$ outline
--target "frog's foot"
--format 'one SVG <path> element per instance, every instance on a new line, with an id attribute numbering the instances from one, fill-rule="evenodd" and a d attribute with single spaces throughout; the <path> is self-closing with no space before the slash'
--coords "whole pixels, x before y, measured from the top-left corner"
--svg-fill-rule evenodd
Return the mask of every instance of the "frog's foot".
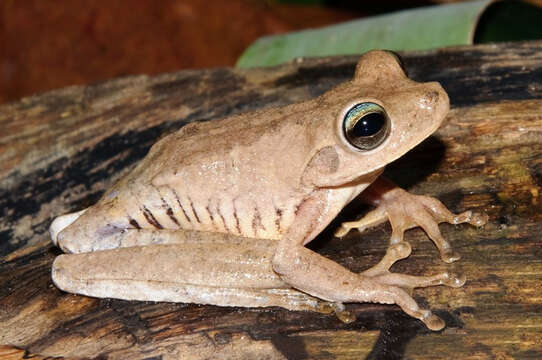
<path id="1" fill-rule="evenodd" d="M 406 289 L 401 286 L 407 283 L 411 286 L 417 287 L 430 286 L 442 284 L 448 281 L 443 279 L 447 277 L 443 274 L 430 277 L 419 277 L 397 274 L 388 274 L 394 276 L 387 276 L 367 277 L 360 273 L 361 282 L 363 285 L 360 292 L 360 300 L 368 302 L 388 304 L 396 304 L 407 314 L 421 321 L 430 329 L 436 331 L 440 330 L 445 326 L 445 322 L 441 318 L 434 314 L 428 309 L 422 309 L 413 298 Z"/>
<path id="2" fill-rule="evenodd" d="M 448 241 L 444 239 L 438 227 L 438 223 L 445 222 L 453 224 L 467 223 L 477 226 L 483 226 L 487 221 L 487 215 L 466 211 L 457 215 L 451 212 L 436 198 L 426 196 L 410 194 L 402 189 L 397 188 L 386 193 L 382 198 L 379 206 L 359 221 L 342 224 L 336 235 L 341 236 L 351 229 L 356 228 L 363 230 L 369 227 L 389 219 L 392 227 L 392 235 L 390 241 L 392 245 L 403 242 L 404 231 L 417 226 L 421 226 L 437 247 L 444 262 L 450 263 L 459 259 L 460 255 L 454 251 Z"/>
<path id="3" fill-rule="evenodd" d="M 434 330 L 439 330 L 444 327 L 444 322 L 429 310 L 420 309 L 415 301 L 410 295 L 414 288 L 444 285 L 456 288 L 463 286 L 466 280 L 466 276 L 448 272 L 441 273 L 431 276 L 416 276 L 396 273 L 392 273 L 388 270 L 395 262 L 409 256 L 411 249 L 410 245 L 404 241 L 390 246 L 382 260 L 374 266 L 360 274 L 370 279 L 381 286 L 388 287 L 395 296 L 394 302 L 400 306 L 406 313 L 424 322 L 429 329 Z"/>
<path id="4" fill-rule="evenodd" d="M 408 257 L 411 251 L 410 245 L 404 241 L 390 246 L 382 260 L 376 265 L 361 273 L 361 274 L 378 280 L 379 283 L 397 286 L 410 290 L 419 287 L 426 287 L 440 285 L 446 285 L 452 287 L 460 287 L 464 284 L 466 280 L 465 276 L 447 272 L 442 273 L 432 276 L 423 277 L 392 273 L 388 270 L 398 260 Z"/>
<path id="5" fill-rule="evenodd" d="M 380 287 L 379 291 L 372 300 L 374 302 L 388 303 L 390 296 L 392 300 L 391 303 L 397 304 L 404 311 L 411 316 L 420 320 L 431 330 L 441 330 L 445 325 L 444 321 L 434 314 L 428 309 L 420 309 L 417 303 L 411 295 L 413 288 L 444 285 L 456 288 L 463 286 L 466 280 L 464 276 L 451 273 L 445 272 L 431 276 L 417 276 L 385 272 L 386 273 L 366 278 Z"/>

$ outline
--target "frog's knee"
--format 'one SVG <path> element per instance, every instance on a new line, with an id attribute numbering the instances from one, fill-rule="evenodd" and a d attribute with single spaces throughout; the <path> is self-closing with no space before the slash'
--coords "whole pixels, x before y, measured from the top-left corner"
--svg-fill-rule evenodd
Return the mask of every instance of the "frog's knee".
<path id="1" fill-rule="evenodd" d="M 56 239 L 56 245 L 65 253 L 71 254 L 74 253 L 86 252 L 85 249 L 81 249 L 81 245 L 82 241 L 77 241 L 78 235 L 75 227 L 68 225 L 57 234 Z"/>
<path id="2" fill-rule="evenodd" d="M 298 253 L 295 248 L 293 249 L 279 249 L 275 253 L 272 260 L 272 266 L 274 271 L 282 277 L 288 277 L 291 273 L 296 271 L 295 267 L 301 264 L 300 258 Z"/>
<path id="3" fill-rule="evenodd" d="M 54 219 L 50 226 L 49 230 L 52 241 L 54 245 L 58 245 L 58 238 L 60 233 L 80 217 L 87 209 L 85 209 L 78 212 L 71 213 L 60 216 Z"/>

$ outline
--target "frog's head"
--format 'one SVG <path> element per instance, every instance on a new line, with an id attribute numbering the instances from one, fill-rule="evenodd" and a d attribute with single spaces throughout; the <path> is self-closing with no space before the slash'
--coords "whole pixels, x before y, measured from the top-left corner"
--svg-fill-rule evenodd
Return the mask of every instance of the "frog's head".
<path id="1" fill-rule="evenodd" d="M 369 174 L 377 173 L 389 163 L 400 157 L 435 132 L 442 122 L 449 110 L 449 97 L 438 82 L 419 83 L 407 78 L 398 55 L 387 51 L 371 51 L 361 57 L 352 80 L 326 93 L 318 100 L 326 111 L 325 124 L 321 123 L 325 130 L 319 132 L 323 137 L 318 142 L 320 148 L 309 166 L 319 167 L 319 179 L 312 178 L 313 182 L 325 185 L 346 183 Z M 330 170 L 326 169 L 326 164 L 332 164 Z"/>

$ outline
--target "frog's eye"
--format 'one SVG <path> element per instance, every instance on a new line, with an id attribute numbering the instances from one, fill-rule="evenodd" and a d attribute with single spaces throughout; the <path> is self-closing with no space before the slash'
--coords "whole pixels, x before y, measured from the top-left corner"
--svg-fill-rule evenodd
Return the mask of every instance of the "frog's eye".
<path id="1" fill-rule="evenodd" d="M 382 143 L 388 136 L 390 127 L 390 121 L 388 116 L 382 106 L 372 102 L 364 102 L 355 105 L 347 111 L 343 121 L 343 132 L 346 139 L 351 145 L 358 149 L 366 151 L 374 149 Z"/>

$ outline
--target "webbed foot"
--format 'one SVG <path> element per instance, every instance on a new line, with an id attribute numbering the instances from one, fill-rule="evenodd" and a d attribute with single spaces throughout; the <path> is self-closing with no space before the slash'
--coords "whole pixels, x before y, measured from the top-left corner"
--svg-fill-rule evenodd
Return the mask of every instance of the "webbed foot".
<path id="1" fill-rule="evenodd" d="M 438 248 L 442 260 L 447 263 L 451 263 L 460 259 L 460 255 L 452 249 L 451 245 L 442 235 L 438 227 L 438 223 L 445 222 L 453 224 L 468 223 L 477 227 L 482 226 L 487 222 L 488 218 L 486 214 L 475 213 L 469 210 L 458 214 L 451 213 L 438 199 L 428 196 L 410 194 L 398 187 L 385 193 L 380 200 L 378 207 L 358 221 L 346 222 L 342 224 L 335 234 L 337 236 L 343 236 L 351 229 L 356 228 L 361 231 L 367 228 L 383 222 L 389 220 L 392 227 L 391 245 L 402 243 L 405 231 L 411 228 L 419 226 L 423 229 Z"/>

